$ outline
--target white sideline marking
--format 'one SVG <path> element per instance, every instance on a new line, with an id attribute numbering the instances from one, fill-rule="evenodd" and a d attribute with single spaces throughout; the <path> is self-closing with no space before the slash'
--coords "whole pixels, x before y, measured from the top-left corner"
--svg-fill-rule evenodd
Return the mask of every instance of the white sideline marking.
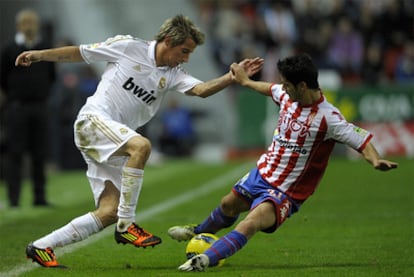
<path id="1" fill-rule="evenodd" d="M 179 195 L 169 200 L 162 202 L 140 212 L 138 209 L 137 216 L 137 221 L 140 222 L 179 205 L 211 192 L 225 185 L 231 188 L 232 183 L 228 184 L 231 180 L 234 183 L 244 172 L 250 168 L 246 166 L 252 166 L 251 163 L 246 163 L 234 169 L 228 173 L 205 183 L 195 189 Z M 113 229 L 109 227 L 85 240 L 66 246 L 63 248 L 58 248 L 55 252 L 58 256 L 62 256 L 65 254 L 73 252 L 94 242 L 99 240 L 104 237 L 113 234 Z M 28 261 L 28 262 L 17 266 L 9 271 L 0 273 L 1 277 L 14 277 L 39 267 L 36 263 L 32 263 Z"/>

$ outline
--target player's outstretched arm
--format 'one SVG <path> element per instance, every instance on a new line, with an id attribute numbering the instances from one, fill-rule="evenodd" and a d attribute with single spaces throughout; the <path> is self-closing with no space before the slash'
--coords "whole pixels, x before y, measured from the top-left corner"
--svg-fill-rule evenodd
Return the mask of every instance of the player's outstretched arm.
<path id="1" fill-rule="evenodd" d="M 361 153 L 364 158 L 370 163 L 372 164 L 374 168 L 383 171 L 387 171 L 398 167 L 398 163 L 382 159 L 380 157 L 377 151 L 373 145 L 374 144 L 368 143 L 364 149 Z"/>
<path id="2" fill-rule="evenodd" d="M 231 76 L 230 71 L 222 76 L 203 83 L 195 86 L 192 90 L 186 93 L 190 95 L 194 95 L 205 98 L 212 95 L 218 92 L 233 83 L 234 81 Z M 248 76 L 252 76 L 261 70 L 264 62 L 263 58 L 256 58 L 252 59 L 245 59 L 237 64 L 245 70 Z"/>
<path id="3" fill-rule="evenodd" d="M 57 48 L 41 50 L 34 50 L 22 52 L 15 60 L 15 66 L 29 66 L 33 63 L 42 61 L 53 62 L 79 62 L 84 61 L 80 53 L 80 50 L 78 46 L 66 46 Z"/>
<path id="4" fill-rule="evenodd" d="M 262 94 L 267 95 L 269 95 L 270 89 L 270 88 L 272 84 L 268 82 L 256 81 L 252 80 L 249 75 L 247 71 L 241 66 L 238 64 L 233 63 L 230 67 L 230 72 L 232 80 L 233 80 L 243 86 L 245 86 L 257 91 Z"/>

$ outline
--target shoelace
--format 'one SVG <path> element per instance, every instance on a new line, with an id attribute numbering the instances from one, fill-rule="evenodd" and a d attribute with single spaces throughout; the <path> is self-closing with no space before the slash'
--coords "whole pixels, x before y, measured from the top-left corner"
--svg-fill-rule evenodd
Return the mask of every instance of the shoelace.
<path id="1" fill-rule="evenodd" d="M 55 255 L 52 249 L 50 248 L 46 248 L 45 251 L 49 256 L 50 254 L 50 256 L 54 261 L 55 259 Z"/>
<path id="2" fill-rule="evenodd" d="M 147 232 L 142 228 L 134 224 L 134 227 L 132 231 L 140 236 L 143 236 L 148 237 L 152 235 Z"/>

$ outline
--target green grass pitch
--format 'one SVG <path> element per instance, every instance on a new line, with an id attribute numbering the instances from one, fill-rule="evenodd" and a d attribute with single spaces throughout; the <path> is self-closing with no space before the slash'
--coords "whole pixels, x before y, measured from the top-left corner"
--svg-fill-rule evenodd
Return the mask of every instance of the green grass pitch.
<path id="1" fill-rule="evenodd" d="M 414 276 L 414 160 L 399 159 L 400 166 L 397 170 L 389 172 L 374 171 L 365 161 L 350 161 L 343 159 L 332 159 L 317 191 L 302 207 L 300 211 L 289 219 L 278 231 L 271 235 L 259 233 L 237 254 L 227 259 L 224 266 L 207 270 L 202 276 L 375 276 Z M 167 236 L 167 229 L 173 225 L 200 222 L 219 202 L 222 196 L 230 190 L 235 181 L 254 165 L 255 161 L 238 161 L 222 164 L 205 164 L 188 160 L 168 161 L 161 166 L 150 166 L 146 168 L 145 179 L 137 210 L 137 222 L 163 239 L 163 243 L 153 248 L 136 248 L 129 245 L 117 245 L 113 238 L 114 225 L 83 242 L 55 249 L 59 262 L 69 267 L 68 269 L 44 269 L 26 259 L 24 251 L 27 243 L 67 223 L 73 218 L 94 209 L 92 196 L 83 171 L 51 173 L 49 177 L 48 195 L 55 208 L 32 208 L 31 203 L 31 184 L 25 183 L 22 198 L 22 207 L 14 210 L 7 208 L 4 183 L 0 183 L 0 248 L 0 276 L 190 276 L 198 273 L 181 273 L 176 268 L 185 261 L 185 243 L 174 241 Z M 225 229 L 217 235 L 225 234 Z"/>

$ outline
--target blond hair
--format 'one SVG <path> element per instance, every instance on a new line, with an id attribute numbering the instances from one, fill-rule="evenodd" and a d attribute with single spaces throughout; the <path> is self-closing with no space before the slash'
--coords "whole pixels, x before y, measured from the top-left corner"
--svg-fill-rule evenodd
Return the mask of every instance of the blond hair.
<path id="1" fill-rule="evenodd" d="M 187 17 L 182 15 L 176 15 L 176 16 L 168 19 L 162 24 L 157 35 L 155 37 L 156 41 L 159 42 L 163 41 L 165 38 L 170 37 L 171 41 L 173 47 L 184 43 L 187 38 L 192 39 L 197 45 L 201 45 L 204 43 L 205 37 L 204 33 Z"/>

